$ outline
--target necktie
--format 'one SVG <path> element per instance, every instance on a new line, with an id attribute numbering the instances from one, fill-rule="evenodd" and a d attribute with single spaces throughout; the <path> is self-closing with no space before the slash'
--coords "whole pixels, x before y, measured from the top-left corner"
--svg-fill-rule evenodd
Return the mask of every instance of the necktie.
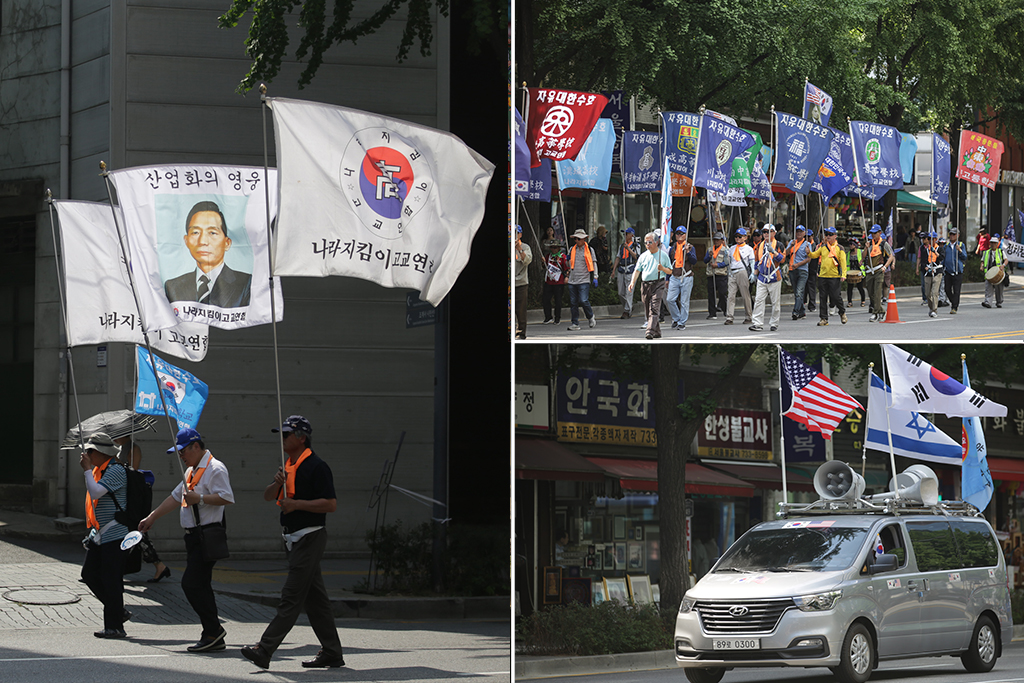
<path id="1" fill-rule="evenodd" d="M 209 281 L 208 277 L 204 274 L 199 278 L 200 285 L 198 291 L 198 301 L 202 302 L 209 297 Z"/>

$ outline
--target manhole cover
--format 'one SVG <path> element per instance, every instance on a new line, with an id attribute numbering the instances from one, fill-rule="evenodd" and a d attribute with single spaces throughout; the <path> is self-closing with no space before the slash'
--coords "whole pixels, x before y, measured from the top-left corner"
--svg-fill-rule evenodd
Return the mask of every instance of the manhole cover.
<path id="1" fill-rule="evenodd" d="M 3 594 L 3 598 L 10 601 L 22 604 L 37 605 L 60 605 L 76 603 L 80 600 L 79 596 L 69 592 L 57 590 L 39 589 L 18 589 L 7 591 Z"/>

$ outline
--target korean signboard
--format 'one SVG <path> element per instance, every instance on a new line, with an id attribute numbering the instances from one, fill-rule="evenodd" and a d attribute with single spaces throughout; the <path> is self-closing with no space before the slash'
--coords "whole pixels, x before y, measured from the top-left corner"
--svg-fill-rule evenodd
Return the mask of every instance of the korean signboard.
<path id="1" fill-rule="evenodd" d="M 702 429 L 698 431 L 698 455 L 702 457 L 768 461 L 772 459 L 773 446 L 771 430 L 771 412 L 761 411 L 719 408 L 715 413 L 707 416 Z"/>

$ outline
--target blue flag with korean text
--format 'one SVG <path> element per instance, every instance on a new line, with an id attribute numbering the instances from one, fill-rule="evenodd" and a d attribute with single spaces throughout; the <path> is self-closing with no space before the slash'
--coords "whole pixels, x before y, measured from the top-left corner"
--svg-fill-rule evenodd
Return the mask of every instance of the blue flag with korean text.
<path id="1" fill-rule="evenodd" d="M 930 189 L 930 197 L 932 201 L 948 205 L 951 169 L 951 146 L 946 140 L 933 132 L 932 137 L 932 181 Z"/>
<path id="2" fill-rule="evenodd" d="M 531 168 L 528 183 L 528 188 L 525 195 L 521 195 L 524 199 L 534 201 L 547 202 L 551 202 L 552 178 L 552 160 L 549 158 L 543 158 L 539 166 Z"/>
<path id="3" fill-rule="evenodd" d="M 777 182 L 781 181 L 788 188 L 799 194 L 806 195 L 810 192 L 823 162 L 829 153 L 833 135 L 831 128 L 785 113 L 777 113 L 778 141 L 779 139 L 775 174 L 773 180 Z"/>
<path id="4" fill-rule="evenodd" d="M 514 188 L 517 195 L 524 196 L 528 194 L 530 182 L 530 152 L 525 136 L 526 126 L 518 110 L 515 110 L 514 131 L 515 129 L 514 142 L 515 164 L 514 168 L 515 176 L 514 180 L 515 184 Z"/>
<path id="5" fill-rule="evenodd" d="M 762 144 L 761 148 L 757 155 L 756 161 L 751 168 L 751 190 L 748 197 L 756 199 L 772 200 L 771 184 L 768 179 L 765 169 L 769 166 L 773 149 Z"/>
<path id="6" fill-rule="evenodd" d="M 918 146 L 916 136 L 908 133 L 901 133 L 900 158 L 903 182 L 906 184 L 914 184 L 914 164 Z"/>
<path id="7" fill-rule="evenodd" d="M 827 201 L 853 182 L 854 171 L 853 152 L 849 135 L 830 127 L 833 135 L 828 154 L 823 161 L 812 189 L 817 192 Z"/>
<path id="8" fill-rule="evenodd" d="M 662 175 L 661 202 L 661 223 L 662 241 L 667 244 L 672 232 L 672 213 L 673 209 L 671 185 L 671 174 L 668 157 L 666 155 L 664 163 Z"/>
<path id="9" fill-rule="evenodd" d="M 630 128 L 630 98 L 621 90 L 604 91 L 600 93 L 609 99 L 600 117 L 608 119 L 612 122 L 615 135 L 615 143 L 613 152 L 612 173 L 621 173 L 621 149 L 622 133 Z"/>
<path id="10" fill-rule="evenodd" d="M 724 195 L 728 193 L 733 160 L 755 144 L 753 136 L 741 129 L 727 122 L 705 114 L 700 121 L 700 137 L 697 156 L 694 169 L 693 184 L 719 193 Z"/>
<path id="11" fill-rule="evenodd" d="M 556 162 L 558 180 L 560 189 L 573 188 L 607 191 L 609 186 L 612 164 L 612 156 L 616 138 L 611 120 L 602 118 L 598 120 L 579 153 L 575 159 Z"/>
<path id="12" fill-rule="evenodd" d="M 664 152 L 668 159 L 671 172 L 692 178 L 699 134 L 700 116 L 696 114 L 681 112 L 662 112 L 664 135 Z"/>
<path id="13" fill-rule="evenodd" d="M 900 146 L 903 135 L 895 128 L 881 124 L 862 121 L 852 121 L 850 126 L 855 165 L 860 185 L 890 190 L 902 188 L 904 183 L 900 158 Z"/>
<path id="14" fill-rule="evenodd" d="M 137 386 L 134 410 L 141 414 L 164 415 L 165 404 L 169 416 L 176 420 L 179 428 L 195 428 L 198 423 L 205 403 L 208 397 L 208 386 L 190 373 L 168 363 L 154 354 L 152 358 L 155 363 L 157 375 L 153 371 L 153 363 L 146 348 L 137 345 Z"/>
<path id="15" fill-rule="evenodd" d="M 860 197 L 866 200 L 880 201 L 887 192 L 889 188 L 882 186 L 860 185 L 856 184 L 856 174 L 853 181 L 842 190 L 841 194 L 848 197 Z"/>
<path id="16" fill-rule="evenodd" d="M 805 81 L 804 102 L 803 118 L 814 122 L 823 126 L 828 126 L 829 121 L 833 108 L 833 98 L 821 89 Z"/>
<path id="17" fill-rule="evenodd" d="M 989 503 L 993 495 L 994 487 L 987 461 L 987 448 L 983 432 L 982 423 L 980 417 L 966 417 L 961 419 L 963 424 L 962 443 L 962 464 L 961 481 L 962 499 L 983 511 Z M 962 359 L 963 383 L 964 387 L 970 387 L 970 383 L 966 361 Z"/>
<path id="18" fill-rule="evenodd" d="M 623 191 L 627 193 L 636 192 L 656 192 L 660 191 L 662 168 L 662 136 L 656 132 L 638 131 L 623 131 L 622 144 L 622 169 Z"/>

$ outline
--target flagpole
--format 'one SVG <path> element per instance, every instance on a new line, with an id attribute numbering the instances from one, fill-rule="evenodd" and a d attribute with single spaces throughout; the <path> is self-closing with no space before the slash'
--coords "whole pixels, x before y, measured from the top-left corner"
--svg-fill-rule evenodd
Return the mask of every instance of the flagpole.
<path id="1" fill-rule="evenodd" d="M 781 471 L 783 498 L 783 503 L 788 503 L 787 479 L 786 468 L 786 457 L 785 440 L 784 436 L 780 439 L 782 464 Z M 781 354 L 781 344 L 777 345 L 777 358 L 779 375 L 780 423 L 780 428 L 784 430 L 783 422 L 784 418 L 782 414 L 784 408 L 782 402 L 782 384 L 784 375 L 783 372 Z"/>
<path id="2" fill-rule="evenodd" d="M 119 245 L 122 256 L 128 275 L 129 281 L 140 322 L 140 327 L 145 345 L 149 355 L 151 367 L 156 381 L 161 402 L 172 440 L 172 452 L 177 452 L 176 433 L 167 405 L 163 389 L 159 385 L 159 377 L 155 362 L 155 355 L 152 349 L 145 319 L 138 294 L 131 261 L 125 245 L 125 240 L 118 222 L 109 175 L 104 161 L 100 161 L 100 174 L 104 179 Z M 188 491 L 188 485 L 183 464 L 180 457 L 176 457 L 181 475 L 184 491 Z M 135 397 L 133 397 L 132 411 L 134 412 Z"/>
<path id="3" fill-rule="evenodd" d="M 775 140 L 777 123 L 774 105 L 771 105 L 770 114 L 770 139 L 773 152 L 773 157 L 775 157 L 777 150 L 775 150 Z M 769 211 L 768 215 L 770 223 L 774 223 L 774 192 L 772 188 L 775 173 L 773 170 L 769 185 Z M 770 167 L 768 170 L 772 170 Z"/>
<path id="4" fill-rule="evenodd" d="M 899 498 L 899 487 L 896 481 L 896 469 L 893 445 L 892 441 L 891 424 L 889 410 L 891 403 L 891 393 L 887 392 L 885 408 L 886 408 L 887 435 L 889 447 L 890 462 L 895 491 L 894 499 L 898 502 Z M 888 385 L 892 386 L 891 376 L 888 376 L 887 366 L 884 348 L 882 348 L 882 358 L 883 378 L 888 377 Z"/>
<path id="5" fill-rule="evenodd" d="M 278 417 L 278 424 L 283 426 L 283 414 L 281 402 L 281 388 L 279 364 L 279 351 L 277 331 L 276 308 L 276 295 L 274 279 L 274 244 L 271 226 L 268 153 L 266 112 L 269 107 L 266 94 L 267 90 L 266 85 L 261 83 L 259 89 L 261 95 L 263 134 L 265 205 L 268 243 L 272 247 L 268 249 L 269 277 L 271 300 L 271 322 L 273 333 L 274 360 Z M 284 472 L 286 461 L 283 442 L 284 438 L 283 429 L 278 431 L 281 456 L 281 467 Z"/>
<path id="6" fill-rule="evenodd" d="M 866 465 L 867 439 L 867 418 L 869 414 L 871 397 L 870 384 L 870 376 L 873 372 L 874 363 L 872 361 L 869 365 L 869 390 L 867 400 L 868 405 L 865 406 L 865 429 L 862 452 L 862 469 L 861 474 L 862 478 L 865 477 Z"/>
<path id="7" fill-rule="evenodd" d="M 46 200 L 48 205 L 51 228 L 51 233 L 54 245 L 55 263 L 57 274 L 58 293 L 61 312 L 61 321 L 64 325 L 66 357 L 68 364 L 68 375 L 75 406 L 79 431 L 79 447 L 84 452 L 84 435 L 82 431 L 82 419 L 72 357 L 72 350 L 70 342 L 70 328 L 67 313 L 66 297 L 63 287 L 65 276 L 61 266 L 62 262 L 60 255 L 63 251 L 58 249 L 58 243 L 53 215 L 54 208 L 51 190 L 47 189 L 46 194 Z M 61 459 L 64 470 L 64 480 L 63 484 L 64 492 L 62 508 L 65 515 L 68 510 L 68 474 L 69 470 L 67 458 L 61 449 Z M 59 419 L 64 419 L 64 413 L 62 409 Z"/>

